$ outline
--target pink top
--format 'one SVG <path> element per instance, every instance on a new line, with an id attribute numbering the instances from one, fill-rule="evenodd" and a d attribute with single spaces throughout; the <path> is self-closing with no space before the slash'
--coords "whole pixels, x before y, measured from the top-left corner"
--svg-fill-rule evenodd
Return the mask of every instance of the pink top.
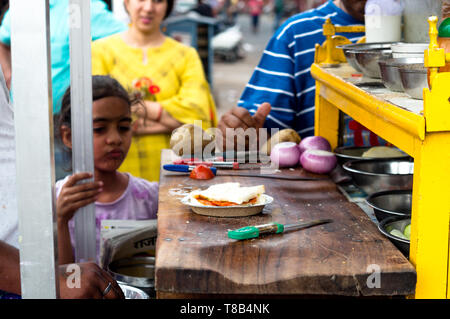
<path id="1" fill-rule="evenodd" d="M 248 3 L 249 11 L 252 16 L 256 15 L 260 15 L 262 11 L 264 4 L 262 0 L 249 0 Z"/>
<path id="2" fill-rule="evenodd" d="M 128 173 L 126 173 L 129 177 L 129 182 L 127 187 L 123 194 L 115 201 L 108 203 L 95 202 L 97 235 L 96 233 L 97 260 L 100 250 L 100 234 L 101 220 L 107 219 L 122 220 L 139 220 L 156 219 L 158 207 L 158 183 L 135 177 Z M 62 187 L 67 181 L 69 176 L 56 182 L 55 186 L 56 196 L 58 197 Z M 71 236 L 72 247 L 75 247 L 74 236 L 74 219 L 69 220 L 69 228 Z"/>

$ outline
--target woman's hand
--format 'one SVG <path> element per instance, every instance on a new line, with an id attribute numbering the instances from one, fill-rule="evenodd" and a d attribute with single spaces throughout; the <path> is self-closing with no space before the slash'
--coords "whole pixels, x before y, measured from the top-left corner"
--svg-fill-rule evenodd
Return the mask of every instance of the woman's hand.
<path id="1" fill-rule="evenodd" d="M 62 188 L 57 200 L 56 206 L 58 222 L 68 222 L 73 216 L 78 209 L 92 203 L 97 199 L 99 194 L 102 190 L 103 182 L 97 181 L 76 184 L 80 181 L 91 178 L 94 176 L 90 173 L 84 172 L 75 174 L 69 177 L 67 181 Z"/>
<path id="2" fill-rule="evenodd" d="M 132 131 L 133 135 L 137 136 L 142 135 L 156 134 L 167 133 L 171 133 L 173 129 L 164 125 L 162 123 L 149 120 L 145 120 L 141 118 L 137 118 L 139 119 L 134 120 L 132 126 Z"/>
<path id="3" fill-rule="evenodd" d="M 150 101 L 142 101 L 142 103 L 138 103 L 132 106 L 131 107 L 132 114 L 139 118 L 143 118 L 144 119 L 153 121 L 158 122 L 161 116 L 161 112 L 163 111 L 161 106 L 158 102 Z"/>
<path id="4" fill-rule="evenodd" d="M 171 116 L 168 112 L 164 110 L 160 103 L 152 101 L 144 101 L 132 106 L 131 109 L 133 115 L 139 119 L 143 119 L 150 122 L 151 124 L 156 123 L 162 124 L 162 126 L 152 125 L 144 125 L 147 126 L 152 126 L 149 133 L 140 133 L 143 134 L 169 133 L 183 124 Z M 162 128 L 166 127 L 170 129 L 169 132 Z"/>

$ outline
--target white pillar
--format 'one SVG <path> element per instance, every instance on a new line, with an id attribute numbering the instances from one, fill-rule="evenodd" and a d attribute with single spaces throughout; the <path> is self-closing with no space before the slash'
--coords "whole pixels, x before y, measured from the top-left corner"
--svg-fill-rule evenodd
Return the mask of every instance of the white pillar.
<path id="1" fill-rule="evenodd" d="M 71 79 L 71 99 L 72 159 L 73 173 L 86 172 L 94 173 L 93 152 L 92 97 L 91 41 L 90 0 L 69 0 L 69 7 L 70 51 Z M 89 205 L 81 208 L 74 214 L 75 230 L 75 258 L 77 262 L 96 261 L 96 234 L 95 203 Z"/>
<path id="2" fill-rule="evenodd" d="M 55 212 L 53 204 L 54 169 L 52 103 L 50 50 L 49 11 L 48 0 L 10 0 L 11 30 L 12 86 L 16 142 L 17 202 L 19 217 L 19 236 L 21 283 L 22 298 L 56 298 L 58 294 L 55 251 L 56 243 Z"/>

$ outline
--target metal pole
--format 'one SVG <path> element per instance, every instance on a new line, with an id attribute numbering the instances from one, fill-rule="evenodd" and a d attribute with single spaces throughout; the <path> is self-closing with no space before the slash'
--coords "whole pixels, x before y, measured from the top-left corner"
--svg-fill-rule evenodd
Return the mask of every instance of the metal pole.
<path id="1" fill-rule="evenodd" d="M 71 84 L 72 148 L 73 173 L 86 172 L 94 173 L 93 152 L 92 102 L 91 43 L 90 0 L 69 0 L 69 9 Z M 96 261 L 96 233 L 95 204 L 91 204 L 78 210 L 74 217 L 75 225 L 75 257 L 77 262 L 92 261 Z"/>
<path id="2" fill-rule="evenodd" d="M 13 105 L 15 116 L 17 191 L 19 222 L 19 231 L 21 286 L 22 298 L 37 298 L 44 299 L 57 298 L 59 291 L 56 270 L 57 261 L 55 255 L 56 239 L 55 214 L 53 195 L 54 177 L 53 131 L 50 46 L 49 17 L 49 0 L 15 0 L 10 2 L 11 24 L 11 45 Z"/>

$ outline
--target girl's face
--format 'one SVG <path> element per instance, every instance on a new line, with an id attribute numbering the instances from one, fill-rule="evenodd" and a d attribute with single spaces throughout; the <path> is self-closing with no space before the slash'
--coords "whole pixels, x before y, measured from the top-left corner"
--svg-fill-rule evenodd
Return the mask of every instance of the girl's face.
<path id="1" fill-rule="evenodd" d="M 167 8 L 167 0 L 124 0 L 125 7 L 129 14 L 132 25 L 140 31 L 144 33 L 149 33 L 160 30 L 160 26 L 164 18 Z"/>
<path id="2" fill-rule="evenodd" d="M 101 171 L 113 171 L 117 170 L 125 158 L 131 145 L 132 132 L 131 131 L 131 113 L 130 108 L 126 101 L 118 97 L 106 97 L 93 102 L 93 135 L 94 163 L 95 169 Z"/>

